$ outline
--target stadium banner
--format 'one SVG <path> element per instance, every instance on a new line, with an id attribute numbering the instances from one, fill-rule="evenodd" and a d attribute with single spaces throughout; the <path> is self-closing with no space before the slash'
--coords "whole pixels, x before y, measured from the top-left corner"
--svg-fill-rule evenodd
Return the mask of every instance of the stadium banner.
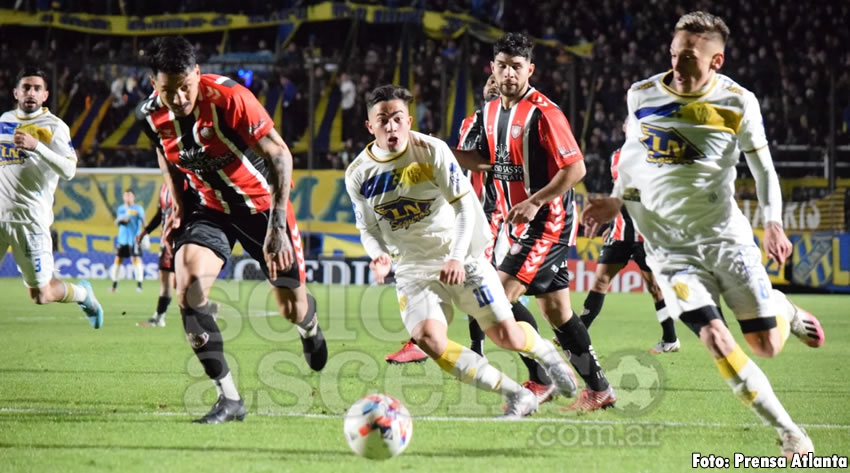
<path id="1" fill-rule="evenodd" d="M 783 201 L 783 226 L 786 231 L 842 231 L 845 227 L 845 192 L 835 192 L 823 198 L 805 201 Z M 754 228 L 762 228 L 764 224 L 764 218 L 757 200 L 737 200 L 738 206 Z"/>
<path id="2" fill-rule="evenodd" d="M 124 189 L 134 189 L 137 203 L 144 206 L 148 219 L 156 212 L 162 179 L 157 168 L 140 173 L 138 169 L 100 169 L 96 170 L 80 170 L 72 181 L 60 181 L 55 195 L 53 228 L 57 233 L 55 258 L 57 271 L 67 277 L 106 278 L 114 259 L 117 226 L 114 222 L 116 209 L 121 204 Z M 352 284 L 366 280 L 359 263 L 348 262 L 365 258 L 351 203 L 345 190 L 344 170 L 294 170 L 294 185 L 290 195 L 300 230 L 311 244 L 307 260 L 319 261 L 314 269 L 319 275 L 317 281 L 324 281 L 325 267 L 339 272 L 344 271 L 338 263 L 321 263 L 323 257 L 330 261 L 344 261 Z M 850 234 L 834 232 L 812 232 L 791 230 L 788 235 L 794 246 L 793 258 L 784 266 L 780 266 L 763 254 L 763 262 L 773 284 L 803 286 L 841 292 L 850 292 Z M 569 265 L 574 290 L 585 291 L 592 284 L 596 261 L 603 243 L 600 237 L 591 239 L 580 237 L 570 254 Z M 631 262 L 614 281 L 614 291 L 644 291 L 645 287 L 639 269 Z M 151 249 L 144 256 L 146 278 L 155 278 L 157 273 L 157 255 L 159 251 L 159 231 L 155 230 L 151 238 Z M 0 277 L 19 276 L 8 249 L 0 263 Z M 244 274 L 228 266 L 222 272 L 222 277 L 244 278 Z M 581 208 L 588 197 L 581 185 L 576 197 Z M 234 265 L 242 260 L 242 250 L 238 243 L 234 251 Z M 754 231 L 755 242 L 760 245 L 764 232 L 757 227 Z M 130 275 L 129 261 L 125 261 L 119 274 Z"/>
<path id="3" fill-rule="evenodd" d="M 259 15 L 222 14 L 218 13 L 185 13 L 138 17 L 45 11 L 33 13 L 0 8 L 0 25 L 14 25 L 57 28 L 93 34 L 144 36 L 207 33 L 246 28 L 274 27 L 285 23 L 316 22 L 339 20 L 355 20 L 371 24 L 419 24 L 427 35 L 436 39 L 456 38 L 468 33 L 485 42 L 492 42 L 503 35 L 504 31 L 465 14 L 420 10 L 412 8 L 392 8 L 374 5 L 362 5 L 354 3 L 337 3 L 328 1 L 312 6 L 278 10 Z M 539 44 L 566 51 L 581 57 L 591 57 L 593 49 L 593 43 L 566 45 L 554 40 L 536 40 Z"/>

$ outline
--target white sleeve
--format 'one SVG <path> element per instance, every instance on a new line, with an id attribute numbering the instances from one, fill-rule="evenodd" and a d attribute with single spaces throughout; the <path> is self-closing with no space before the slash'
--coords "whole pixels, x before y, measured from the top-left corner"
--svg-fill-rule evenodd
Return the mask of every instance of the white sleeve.
<path id="1" fill-rule="evenodd" d="M 765 217 L 765 222 L 774 222 L 782 224 L 782 198 L 780 185 L 778 177 L 773 165 L 769 147 L 765 146 L 752 151 L 745 152 L 746 161 L 755 181 L 757 197 Z"/>
<path id="2" fill-rule="evenodd" d="M 54 133 L 51 143 L 49 146 L 39 141 L 33 152 L 44 160 L 44 162 L 64 180 L 69 180 L 73 178 L 76 171 L 77 157 L 72 145 L 69 132 L 67 127 L 64 123 L 59 125 Z"/>
<path id="3" fill-rule="evenodd" d="M 390 252 L 386 244 L 383 240 L 380 228 L 374 211 L 369 205 L 368 201 L 360 195 L 357 183 L 353 176 L 346 173 L 346 189 L 354 209 L 356 221 L 356 226 L 360 232 L 361 236 L 361 242 L 370 258 L 374 259 L 383 254 L 389 254 Z"/>
<path id="4" fill-rule="evenodd" d="M 472 194 L 468 193 L 453 203 L 452 204 L 456 215 L 454 233 L 450 248 L 449 258 L 463 262 L 469 250 L 473 235 L 475 203 Z"/>
<path id="5" fill-rule="evenodd" d="M 434 145 L 434 181 L 436 185 L 441 191 L 447 202 L 453 204 L 472 190 L 469 180 L 464 174 L 454 155 L 446 143 L 440 141 Z"/>
<path id="6" fill-rule="evenodd" d="M 454 236 L 451 243 L 449 258 L 462 261 L 466 258 L 473 235 L 474 217 L 474 205 L 472 188 L 468 179 L 464 174 L 454 155 L 446 144 L 441 141 L 434 146 L 434 160 L 435 164 L 434 175 L 435 184 L 439 187 L 444 197 L 453 207 L 455 211 L 455 221 Z"/>
<path id="7" fill-rule="evenodd" d="M 746 92 L 744 96 L 744 110 L 741 122 L 737 131 L 737 135 L 739 142 L 739 148 L 745 153 L 754 152 L 762 148 L 767 147 L 768 143 L 759 104 L 754 94 L 750 92 Z"/>

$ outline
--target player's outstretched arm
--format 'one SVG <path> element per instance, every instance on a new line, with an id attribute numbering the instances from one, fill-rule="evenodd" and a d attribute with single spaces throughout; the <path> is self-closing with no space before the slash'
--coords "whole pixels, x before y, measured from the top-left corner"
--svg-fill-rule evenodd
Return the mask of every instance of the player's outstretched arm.
<path id="1" fill-rule="evenodd" d="M 264 159 L 269 170 L 269 184 L 271 188 L 271 205 L 269 223 L 264 245 L 264 251 L 271 281 L 276 279 L 278 270 L 286 271 L 294 264 L 295 259 L 289 239 L 286 233 L 287 221 L 287 206 L 292 178 L 292 156 L 288 147 L 276 130 L 272 129 L 251 148 Z"/>
<path id="2" fill-rule="evenodd" d="M 584 233 L 586 237 L 591 237 L 595 236 L 601 226 L 615 218 L 619 214 L 622 204 L 620 198 L 613 196 L 600 199 L 590 199 L 582 214 L 582 222 L 585 227 Z"/>
<path id="3" fill-rule="evenodd" d="M 493 168 L 489 160 L 485 158 L 478 152 L 474 150 L 465 150 L 453 149 L 451 150 L 461 167 L 478 172 L 486 172 Z"/>

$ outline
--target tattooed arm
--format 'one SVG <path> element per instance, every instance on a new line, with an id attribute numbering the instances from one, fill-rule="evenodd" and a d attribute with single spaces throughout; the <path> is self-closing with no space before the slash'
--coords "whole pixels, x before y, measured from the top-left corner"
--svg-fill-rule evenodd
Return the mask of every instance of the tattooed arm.
<path id="1" fill-rule="evenodd" d="M 252 149 L 264 159 L 269 170 L 269 182 L 272 201 L 270 211 L 268 228 L 264 244 L 264 254 L 269 273 L 269 277 L 272 281 L 277 279 L 277 271 L 287 271 L 295 261 L 293 250 L 287 232 L 287 207 L 292 179 L 292 156 L 288 147 L 276 130 L 273 129 L 262 138 L 258 142 Z"/>

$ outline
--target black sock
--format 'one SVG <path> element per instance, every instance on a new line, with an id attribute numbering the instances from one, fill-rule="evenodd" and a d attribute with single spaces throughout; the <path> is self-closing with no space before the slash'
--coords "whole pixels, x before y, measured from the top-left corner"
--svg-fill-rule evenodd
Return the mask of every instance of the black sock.
<path id="1" fill-rule="evenodd" d="M 677 337 L 673 318 L 668 316 L 666 319 L 660 322 L 663 331 L 662 340 L 667 343 L 671 343 L 676 341 Z M 663 299 L 654 303 L 656 312 L 660 311 L 666 307 L 665 301 Z"/>
<path id="2" fill-rule="evenodd" d="M 586 384 L 588 388 L 594 391 L 605 391 L 609 386 L 592 346 L 587 329 L 574 313 L 569 320 L 554 331 L 561 345 L 570 355 L 569 360 Z"/>
<path id="3" fill-rule="evenodd" d="M 138 288 L 142 288 L 142 282 L 137 282 L 137 286 Z"/>
<path id="4" fill-rule="evenodd" d="M 605 295 L 607 294 L 594 291 L 590 291 L 585 299 L 583 311 L 580 317 L 580 319 L 588 330 L 595 319 L 601 311 L 604 301 Z"/>
<path id="5" fill-rule="evenodd" d="M 115 289 L 117 288 L 117 283 L 118 285 L 117 281 L 113 281 L 112 284 L 112 288 Z"/>
<path id="6" fill-rule="evenodd" d="M 209 302 L 203 306 L 196 308 L 180 308 L 185 333 L 187 334 L 187 340 L 201 363 L 208 377 L 216 381 L 229 372 L 228 365 L 223 354 L 223 340 L 218 326 L 214 318 L 211 314 L 212 306 Z"/>
<path id="7" fill-rule="evenodd" d="M 551 385 L 552 381 L 549 377 L 544 368 L 534 360 L 524 356 L 519 357 L 525 365 L 528 371 L 530 380 L 539 384 L 546 385 Z M 521 302 L 516 302 L 512 304 L 512 310 L 514 317 L 518 322 L 521 321 L 525 322 L 532 326 L 534 330 L 539 332 L 537 324 L 533 315 Z"/>
<path id="8" fill-rule="evenodd" d="M 471 350 L 475 352 L 479 355 L 483 356 L 484 341 L 485 335 L 483 331 L 477 321 L 473 318 L 469 316 L 469 332 L 471 344 L 470 346 Z"/>
<path id="9" fill-rule="evenodd" d="M 156 310 L 157 314 L 165 314 L 171 301 L 171 297 L 167 296 L 160 296 L 158 299 L 157 306 Z"/>

